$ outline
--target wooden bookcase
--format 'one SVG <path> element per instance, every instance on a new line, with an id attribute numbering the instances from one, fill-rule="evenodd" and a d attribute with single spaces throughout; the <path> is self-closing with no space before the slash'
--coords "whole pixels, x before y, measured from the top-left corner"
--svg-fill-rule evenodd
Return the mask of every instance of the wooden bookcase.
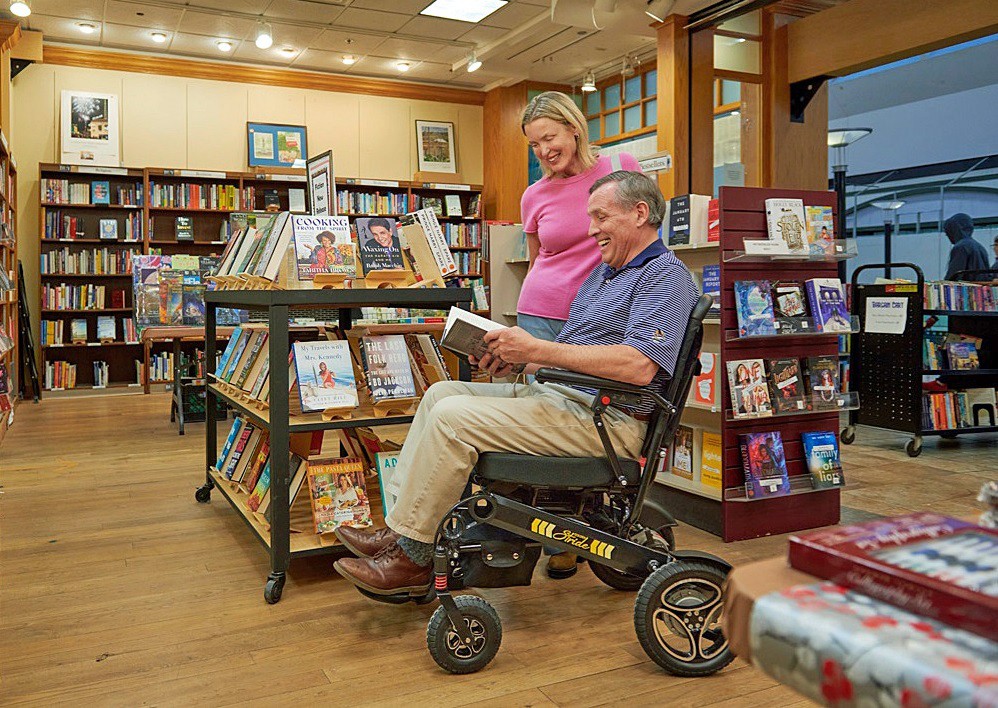
<path id="1" fill-rule="evenodd" d="M 72 255 L 107 248 L 116 252 L 171 255 L 184 253 L 203 256 L 222 254 L 226 241 L 224 228 L 233 212 L 264 211 L 269 190 L 276 192 L 281 211 L 289 208 L 289 189 L 306 189 L 304 170 L 278 173 L 213 171 L 149 168 L 110 168 L 53 164 L 39 164 L 39 180 L 65 180 L 67 185 L 83 185 L 88 193 L 84 203 L 75 204 L 46 202 L 44 185 L 41 192 L 39 232 L 41 254 L 65 249 Z M 97 285 L 125 289 L 125 307 L 81 310 L 57 310 L 40 307 L 41 320 L 63 321 L 63 345 L 40 345 L 39 368 L 43 381 L 47 362 L 64 361 L 77 366 L 77 390 L 93 386 L 93 361 L 107 361 L 109 369 L 109 388 L 140 386 L 136 378 L 136 362 L 147 372 L 150 357 L 164 352 L 170 345 L 159 341 L 144 349 L 140 342 L 125 342 L 122 321 L 134 317 L 131 274 L 70 274 L 42 272 L 40 294 L 46 285 Z M 464 225 L 476 235 L 470 242 L 453 240 L 452 251 L 456 260 L 476 253 L 480 262 L 483 221 L 480 215 L 481 185 L 353 179 L 336 178 L 338 193 L 382 195 L 397 194 L 400 210 L 347 211 L 340 208 L 340 213 L 351 216 L 387 216 L 395 218 L 419 208 L 426 197 L 436 197 L 444 202 L 446 195 L 458 194 L 464 216 L 438 216 L 445 233 L 456 225 Z M 97 341 L 97 316 L 115 316 L 117 339 L 113 342 Z M 87 319 L 88 344 L 71 344 L 71 320 Z M 97 205 L 92 203 L 93 182 L 108 182 L 111 204 Z M 101 219 L 114 219 L 118 224 L 118 240 L 100 240 L 99 231 Z M 64 217 L 75 217 L 79 239 L 52 232 Z M 190 217 L 194 240 L 177 239 L 177 217 Z M 134 187 L 136 198 L 125 205 L 117 197 L 119 188 Z M 133 220 L 134 241 L 124 242 L 127 221 Z M 484 277 L 481 264 L 477 270 L 461 273 L 466 278 Z M 211 193 L 225 192 L 224 200 Z M 203 199 L 194 204 L 193 196 L 200 195 Z M 477 215 L 472 208 L 472 202 L 478 202 Z"/>
<path id="2" fill-rule="evenodd" d="M 0 229 L 0 266 L 6 273 L 11 285 L 11 290 L 0 292 L 0 325 L 13 343 L 13 348 L 0 356 L 0 364 L 6 367 L 8 376 L 9 396 L 13 408 L 17 398 L 19 354 L 18 269 L 16 241 L 17 225 L 17 166 L 5 135 L 0 130 Z M 5 412 L 0 418 L 0 441 L 4 437 L 8 424 L 9 415 Z"/>
<path id="3" fill-rule="evenodd" d="M 834 192 L 731 187 L 721 187 L 719 196 L 720 212 L 720 243 L 706 246 L 676 249 L 676 254 L 695 272 L 708 263 L 720 263 L 721 289 L 721 317 L 705 328 L 703 350 L 719 353 L 715 407 L 709 408 L 687 404 L 682 423 L 722 435 L 722 487 L 719 491 L 703 485 L 695 478 L 692 483 L 665 472 L 657 478 L 664 487 L 664 503 L 679 519 L 731 541 L 783 533 L 839 523 L 840 489 L 814 490 L 802 483 L 808 475 L 800 433 L 811 431 L 840 431 L 839 410 L 812 411 L 796 415 L 732 419 L 731 400 L 727 379 L 726 362 L 738 359 L 825 356 L 838 356 L 838 334 L 737 338 L 738 325 L 733 290 L 735 281 L 768 279 L 804 281 L 815 277 L 837 278 L 837 255 L 818 260 L 805 256 L 798 259 L 777 259 L 741 256 L 744 239 L 767 239 L 765 204 L 766 198 L 800 198 L 807 205 L 837 207 Z M 740 447 L 740 434 L 771 431 L 781 432 L 792 491 L 790 495 L 749 500 L 744 496 L 744 477 Z"/>

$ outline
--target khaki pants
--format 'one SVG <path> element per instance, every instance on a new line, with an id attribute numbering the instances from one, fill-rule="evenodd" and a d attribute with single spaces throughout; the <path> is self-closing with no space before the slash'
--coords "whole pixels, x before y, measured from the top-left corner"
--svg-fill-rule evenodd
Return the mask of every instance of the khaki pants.
<path id="1" fill-rule="evenodd" d="M 422 399 L 399 457 L 398 470 L 402 479 L 398 498 L 386 521 L 388 526 L 400 534 L 425 543 L 433 543 L 439 521 L 459 499 L 481 452 L 503 452 L 562 457 L 605 457 L 590 407 L 593 396 L 565 386 L 550 384 L 489 384 L 452 381 L 435 383 Z M 608 409 L 603 416 L 607 431 L 619 456 L 638 459 L 647 425 L 616 409 Z"/>

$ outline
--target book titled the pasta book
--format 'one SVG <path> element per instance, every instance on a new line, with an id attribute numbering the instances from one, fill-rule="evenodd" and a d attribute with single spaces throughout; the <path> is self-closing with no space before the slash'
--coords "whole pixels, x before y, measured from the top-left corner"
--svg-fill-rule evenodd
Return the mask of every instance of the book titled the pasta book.
<path id="1" fill-rule="evenodd" d="M 364 462 L 358 458 L 337 458 L 333 459 L 309 461 L 307 475 L 313 515 L 315 533 L 327 533 L 341 526 L 360 528 L 371 526 L 370 506 L 364 478 Z"/>
<path id="2" fill-rule="evenodd" d="M 320 411 L 330 408 L 345 408 L 359 406 L 353 368 L 348 342 L 341 340 L 322 340 L 310 342 L 295 342 L 293 346 L 294 364 L 300 398 L 301 407 L 304 412 Z"/>

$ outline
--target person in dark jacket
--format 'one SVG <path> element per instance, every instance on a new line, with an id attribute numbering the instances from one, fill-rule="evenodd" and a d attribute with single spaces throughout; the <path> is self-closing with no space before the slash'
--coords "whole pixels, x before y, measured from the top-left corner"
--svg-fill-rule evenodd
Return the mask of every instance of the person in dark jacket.
<path id="1" fill-rule="evenodd" d="M 993 271 L 998 271 L 998 235 L 996 235 L 993 244 L 993 248 L 995 255 L 995 260 L 991 267 Z"/>
<path id="2" fill-rule="evenodd" d="M 957 213 L 944 222 L 944 230 L 952 245 L 945 280 L 953 280 L 955 274 L 961 271 L 980 270 L 988 270 L 988 256 L 985 248 L 972 238 L 974 228 L 973 221 L 970 216 L 964 213 Z"/>

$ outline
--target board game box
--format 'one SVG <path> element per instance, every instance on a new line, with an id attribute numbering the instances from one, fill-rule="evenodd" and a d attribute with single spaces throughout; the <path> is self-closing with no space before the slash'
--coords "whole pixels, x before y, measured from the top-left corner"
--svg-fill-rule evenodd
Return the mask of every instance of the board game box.
<path id="1" fill-rule="evenodd" d="M 789 543 L 789 563 L 794 568 L 831 581 L 910 611 L 983 636 L 993 641 L 998 640 L 998 531 L 977 526 L 972 523 L 928 512 L 924 512 L 811 532 L 791 537 Z"/>

